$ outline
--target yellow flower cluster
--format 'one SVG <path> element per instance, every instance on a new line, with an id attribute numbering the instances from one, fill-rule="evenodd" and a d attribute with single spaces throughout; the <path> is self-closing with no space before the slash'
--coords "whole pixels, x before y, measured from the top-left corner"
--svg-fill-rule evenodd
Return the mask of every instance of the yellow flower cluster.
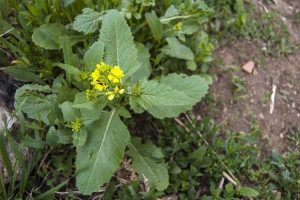
<path id="1" fill-rule="evenodd" d="M 99 63 L 101 64 L 97 64 L 95 69 L 91 74 L 92 81 L 91 83 L 94 89 L 98 91 L 103 92 L 107 95 L 108 100 L 110 100 L 110 101 L 114 99 L 116 95 L 125 93 L 125 88 L 122 88 L 121 81 L 124 76 L 125 76 L 122 70 L 119 66 L 111 66 L 103 62 Z"/>
<path id="2" fill-rule="evenodd" d="M 82 125 L 81 120 L 78 118 L 75 119 L 75 120 L 71 122 L 70 126 L 72 130 L 72 132 L 78 132 L 80 129 Z"/>

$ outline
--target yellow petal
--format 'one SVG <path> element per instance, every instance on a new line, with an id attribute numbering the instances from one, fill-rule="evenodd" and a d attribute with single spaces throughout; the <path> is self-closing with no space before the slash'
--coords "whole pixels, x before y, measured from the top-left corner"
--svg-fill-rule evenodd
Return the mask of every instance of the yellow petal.
<path id="1" fill-rule="evenodd" d="M 122 70 L 119 66 L 114 66 L 111 70 L 112 75 L 118 78 L 122 78 L 124 75 L 124 74 Z"/>
<path id="2" fill-rule="evenodd" d="M 99 82 L 95 79 L 93 79 L 91 83 L 93 85 L 99 84 L 97 83 Z"/>
<path id="3" fill-rule="evenodd" d="M 125 91 L 125 89 L 120 89 L 119 92 L 119 94 L 123 94 Z"/>
<path id="4" fill-rule="evenodd" d="M 104 86 L 100 84 L 96 84 L 95 87 L 96 90 L 103 91 L 104 90 Z"/>
<path id="5" fill-rule="evenodd" d="M 114 77 L 112 81 L 114 82 L 112 83 L 119 83 L 120 82 L 119 79 Z"/>
<path id="6" fill-rule="evenodd" d="M 114 92 L 117 93 L 118 93 L 119 89 L 119 87 L 117 86 L 114 88 Z"/>
<path id="7" fill-rule="evenodd" d="M 98 70 L 96 69 L 95 71 L 91 73 L 91 78 L 92 76 L 93 80 L 97 80 L 100 76 L 100 74 Z"/>
<path id="8" fill-rule="evenodd" d="M 113 80 L 114 79 L 113 75 L 110 74 L 107 76 L 108 80 Z"/>
<path id="9" fill-rule="evenodd" d="M 109 96 L 108 94 L 108 100 L 112 101 L 113 100 L 115 95 L 114 94 L 110 94 Z"/>

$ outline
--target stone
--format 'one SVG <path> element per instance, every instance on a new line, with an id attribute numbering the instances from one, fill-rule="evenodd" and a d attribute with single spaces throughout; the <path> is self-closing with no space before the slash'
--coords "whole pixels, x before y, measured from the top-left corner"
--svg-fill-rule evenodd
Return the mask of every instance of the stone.
<path id="1" fill-rule="evenodd" d="M 247 62 L 247 63 L 242 66 L 244 67 L 242 67 L 245 72 L 249 74 L 252 74 L 254 70 L 255 66 L 255 63 L 252 61 L 251 61 Z"/>

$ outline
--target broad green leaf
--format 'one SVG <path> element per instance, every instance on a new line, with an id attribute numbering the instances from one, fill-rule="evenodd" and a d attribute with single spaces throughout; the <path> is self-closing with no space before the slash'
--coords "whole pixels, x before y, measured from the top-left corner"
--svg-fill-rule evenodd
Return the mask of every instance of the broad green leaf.
<path id="1" fill-rule="evenodd" d="M 58 64 L 57 65 L 57 66 L 66 71 L 67 74 L 74 76 L 80 76 L 81 72 L 79 69 L 71 65 L 67 64 L 60 63 Z"/>
<path id="2" fill-rule="evenodd" d="M 203 97 L 207 94 L 208 88 L 208 82 L 203 78 L 197 75 L 189 76 L 181 74 L 177 74 L 173 73 L 168 75 L 161 78 L 160 83 L 170 87 L 175 90 L 178 91 L 182 92 L 189 97 L 190 97 L 190 100 L 185 102 L 183 106 L 176 106 L 176 107 L 168 105 L 154 105 L 147 110 L 153 115 L 156 116 L 161 116 L 157 118 L 174 117 L 178 116 L 181 113 L 192 109 L 193 106 L 198 102 L 200 102 Z"/>
<path id="3" fill-rule="evenodd" d="M 26 82 L 30 82 L 43 83 L 43 82 L 39 77 L 33 68 L 29 67 L 17 66 L 9 66 L 0 69 L 14 77 L 17 80 Z"/>
<path id="4" fill-rule="evenodd" d="M 177 9 L 174 5 L 171 5 L 166 11 L 164 15 L 161 19 L 172 17 L 178 15 L 179 13 Z"/>
<path id="5" fill-rule="evenodd" d="M 79 110 L 72 107 L 72 103 L 67 101 L 68 102 L 64 102 L 60 107 L 63 114 L 64 121 L 66 122 L 70 122 L 74 120 L 79 117 L 80 113 L 79 115 Z"/>
<path id="6" fill-rule="evenodd" d="M 59 24 L 45 24 L 33 30 L 32 39 L 34 43 L 38 46 L 43 47 L 41 48 L 52 50 L 56 49 L 60 49 L 61 47 L 60 39 L 59 39 L 61 36 L 68 35 L 68 31 L 67 30 L 63 25 Z"/>
<path id="7" fill-rule="evenodd" d="M 90 72 L 91 71 L 95 69 L 97 62 L 98 64 L 101 60 L 102 62 L 104 51 L 104 43 L 99 41 L 96 41 L 86 52 L 84 56 L 84 62 L 86 71 Z"/>
<path id="8" fill-rule="evenodd" d="M 71 132 L 67 130 L 63 130 L 57 129 L 53 126 L 51 126 L 48 131 L 46 137 L 46 141 L 48 145 L 54 146 L 60 144 L 70 144 L 72 140 L 71 141 L 72 132 Z"/>
<path id="9" fill-rule="evenodd" d="M 161 150 L 153 144 L 148 142 L 144 144 L 142 144 L 140 139 L 134 137 L 131 144 L 128 145 L 129 149 L 127 153 L 133 160 L 132 166 L 138 173 L 141 177 L 147 179 L 149 185 L 155 188 L 160 191 L 166 189 L 169 184 L 169 179 L 167 167 L 164 162 L 163 157 Z"/>
<path id="10" fill-rule="evenodd" d="M 183 92 L 188 96 L 194 99 L 194 103 L 196 103 L 200 101 L 207 93 L 208 89 L 208 83 L 209 83 L 206 79 L 201 77 L 197 75 L 188 76 L 184 74 L 179 74 L 173 73 L 168 75 L 161 78 L 160 83 L 167 85 L 173 88 L 174 89 L 179 90 Z"/>
<path id="11" fill-rule="evenodd" d="M 160 119 L 168 117 L 176 117 L 181 113 L 192 109 L 193 105 L 200 101 L 202 97 L 204 97 L 207 92 L 208 88 L 208 84 L 206 80 L 197 75 L 191 76 L 182 75 L 176 74 L 171 74 L 161 78 L 160 83 L 156 81 L 148 81 L 144 80 L 137 84 L 133 89 L 133 94 L 130 98 L 130 104 L 133 109 L 135 109 L 140 107 L 146 110 L 155 117 Z"/>
<path id="12" fill-rule="evenodd" d="M 150 13 L 146 13 L 145 16 L 147 22 L 151 30 L 153 36 L 155 40 L 159 41 L 162 37 L 163 33 L 163 28 L 162 24 L 157 16 L 154 12 L 148 12 Z"/>
<path id="13" fill-rule="evenodd" d="M 103 13 L 100 13 L 93 10 L 89 8 L 84 8 L 83 11 L 84 12 L 80 15 L 76 16 L 75 20 L 73 24 L 73 29 L 80 32 L 84 32 L 84 34 L 93 33 L 98 29 L 100 21 L 103 19 Z"/>
<path id="14" fill-rule="evenodd" d="M 40 140 L 42 139 L 38 137 L 39 138 L 32 138 L 31 136 L 27 135 L 26 135 L 22 141 L 23 144 L 22 145 L 36 149 L 42 149 L 45 145 L 44 141 Z"/>
<path id="15" fill-rule="evenodd" d="M 156 81 L 151 81 L 143 80 L 137 84 L 133 90 L 135 90 L 130 97 L 130 104 L 133 109 L 136 109 L 136 107 L 140 107 L 146 110 L 151 113 L 154 117 L 162 119 L 168 117 L 174 117 L 187 110 L 191 109 L 191 102 L 194 102 L 193 98 L 191 98 L 181 91 L 174 89 L 167 85 L 161 84 Z M 166 111 L 165 106 L 167 109 Z"/>
<path id="16" fill-rule="evenodd" d="M 49 86 L 33 85 L 24 85 L 16 91 L 15 98 L 15 106 L 16 108 L 18 104 L 23 103 L 21 108 L 22 112 L 26 113 L 28 118 L 44 121 L 43 122 L 48 125 L 55 123 L 56 119 L 60 117 L 59 114 L 57 102 L 57 95 L 55 94 L 50 94 L 51 90 Z"/>
<path id="17" fill-rule="evenodd" d="M 108 182 L 117 169 L 124 155 L 125 148 L 129 142 L 129 133 L 126 127 L 116 114 L 115 110 L 108 113 L 102 113 L 100 119 L 90 125 L 86 127 L 88 135 L 86 140 L 85 145 L 77 147 L 76 167 L 77 177 L 77 182 L 76 184 L 82 194 L 89 195 L 93 193 L 98 191 L 103 184 Z"/>
<path id="18" fill-rule="evenodd" d="M 120 66 L 123 70 L 127 78 L 131 76 L 135 72 L 139 69 L 140 65 L 137 59 L 137 50 L 135 46 L 132 34 L 128 25 L 125 19 L 120 15 L 118 11 L 114 10 L 111 10 L 105 15 L 100 32 L 100 39 L 105 45 L 105 49 L 104 47 L 105 54 L 104 58 L 105 62 L 111 65 L 116 65 Z"/>
<path id="19" fill-rule="evenodd" d="M 240 190 L 240 194 L 245 197 L 254 197 L 259 195 L 259 193 L 255 190 L 253 188 L 247 187 L 241 187 Z"/>
<path id="20" fill-rule="evenodd" d="M 133 83 L 144 78 L 148 78 L 150 76 L 151 72 L 150 54 L 147 48 L 141 43 L 136 43 L 136 47 L 138 51 L 138 60 L 141 64 L 141 66 L 138 71 L 133 74 L 131 79 Z"/>
<path id="21" fill-rule="evenodd" d="M 181 59 L 190 60 L 194 60 L 194 54 L 190 48 L 182 44 L 174 37 L 170 37 L 168 38 L 167 39 L 168 45 L 163 48 L 162 51 L 166 54 L 172 57 L 178 58 Z"/>

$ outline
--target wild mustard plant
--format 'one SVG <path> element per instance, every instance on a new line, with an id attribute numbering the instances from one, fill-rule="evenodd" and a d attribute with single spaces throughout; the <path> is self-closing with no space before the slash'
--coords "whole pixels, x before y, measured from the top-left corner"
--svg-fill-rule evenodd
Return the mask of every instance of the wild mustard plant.
<path id="1" fill-rule="evenodd" d="M 149 186 L 161 191 L 167 188 L 169 181 L 168 171 L 161 152 L 156 157 L 148 152 L 160 152 L 160 149 L 153 144 L 144 145 L 140 138 L 131 136 L 126 126 L 122 121 L 123 117 L 130 117 L 131 112 L 141 113 L 147 111 L 154 117 L 159 119 L 175 117 L 181 113 L 191 109 L 206 94 L 209 84 L 207 80 L 197 75 L 190 76 L 175 73 L 149 80 L 149 71 L 146 65 L 150 65 L 148 49 L 142 44 L 135 43 L 130 29 L 125 18 L 117 10 L 109 10 L 103 17 L 99 40 L 92 43 L 86 52 L 80 64 L 74 60 L 71 38 L 67 36 L 61 38 L 64 57 L 64 63 L 56 64 L 65 72 L 55 78 L 52 85 L 45 86 L 36 84 L 29 84 L 19 88 L 16 94 L 16 106 L 19 117 L 26 116 L 29 120 L 42 122 L 48 131 L 46 139 L 46 143 L 53 145 L 57 144 L 72 145 L 76 147 L 76 185 L 82 194 L 88 195 L 99 190 L 102 185 L 108 182 L 115 172 L 126 154 L 132 158 L 132 166 L 136 172 L 140 174 L 140 178 L 147 178 Z M 174 38 L 167 40 L 172 43 L 170 48 L 177 44 L 183 46 Z M 184 29 L 183 23 L 177 23 L 175 30 Z M 39 36 L 37 31 L 32 38 L 37 39 Z M 167 52 L 173 55 L 172 51 L 168 48 Z M 44 25 L 50 27 L 55 25 Z M 32 108 L 33 104 L 38 105 Z"/>

